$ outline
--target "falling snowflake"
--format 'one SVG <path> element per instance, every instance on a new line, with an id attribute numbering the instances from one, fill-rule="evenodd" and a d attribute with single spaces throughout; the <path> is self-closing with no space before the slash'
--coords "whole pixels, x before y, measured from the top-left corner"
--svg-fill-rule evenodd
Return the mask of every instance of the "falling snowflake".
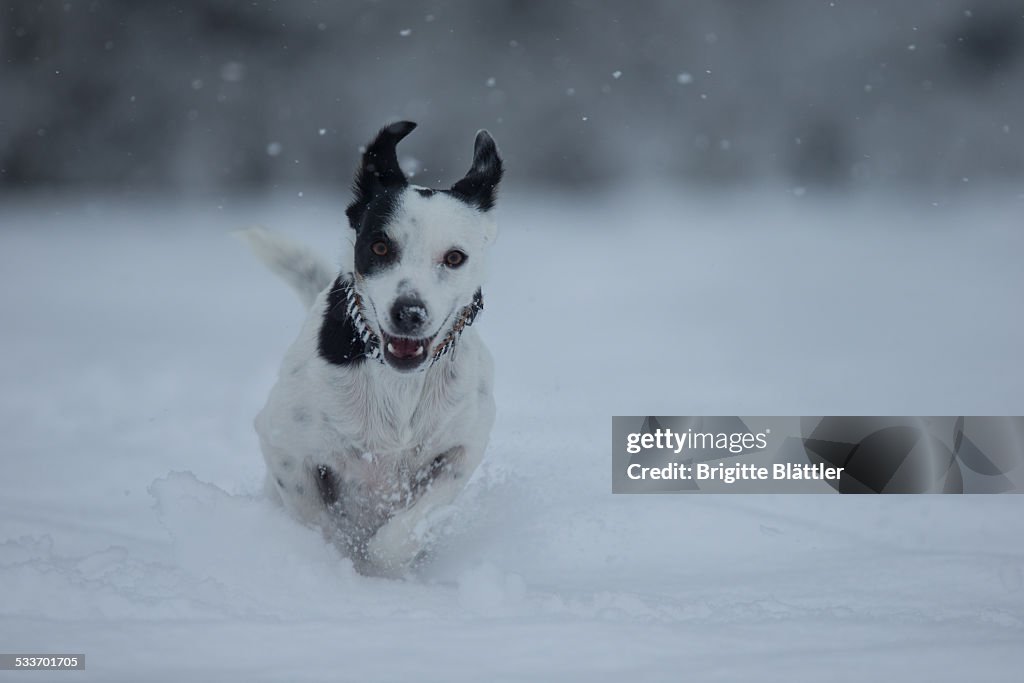
<path id="1" fill-rule="evenodd" d="M 241 62 L 234 61 L 224 63 L 221 67 L 220 72 L 221 79 L 227 82 L 239 82 L 243 80 L 245 75 L 245 66 Z"/>

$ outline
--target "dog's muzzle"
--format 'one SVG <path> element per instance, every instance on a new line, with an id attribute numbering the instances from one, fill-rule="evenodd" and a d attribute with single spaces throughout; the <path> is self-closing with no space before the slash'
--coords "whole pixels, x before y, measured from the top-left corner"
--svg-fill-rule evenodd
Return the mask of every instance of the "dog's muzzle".
<path id="1" fill-rule="evenodd" d="M 466 327 L 472 324 L 483 308 L 482 291 L 478 289 L 475 293 L 472 302 L 461 309 L 450 331 L 439 344 L 434 345 L 435 337 L 394 336 L 374 331 L 366 320 L 362 300 L 354 285 L 354 278 L 351 274 L 340 279 L 338 285 L 343 295 L 346 315 L 352 322 L 357 341 L 363 345 L 363 355 L 388 365 L 401 372 L 424 371 L 447 354 L 451 353 Z M 418 330 L 426 319 L 426 308 L 417 300 L 399 298 L 390 312 L 395 326 L 399 331 Z"/>

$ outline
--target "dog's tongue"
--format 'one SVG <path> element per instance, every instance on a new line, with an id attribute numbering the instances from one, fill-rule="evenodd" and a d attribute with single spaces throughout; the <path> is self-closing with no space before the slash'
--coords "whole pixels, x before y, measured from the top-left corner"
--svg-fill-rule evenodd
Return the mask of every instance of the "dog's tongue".
<path id="1" fill-rule="evenodd" d="M 388 350 L 396 357 L 404 359 L 416 357 L 422 354 L 423 350 L 423 344 L 422 340 L 394 338 L 389 341 L 388 346 Z"/>

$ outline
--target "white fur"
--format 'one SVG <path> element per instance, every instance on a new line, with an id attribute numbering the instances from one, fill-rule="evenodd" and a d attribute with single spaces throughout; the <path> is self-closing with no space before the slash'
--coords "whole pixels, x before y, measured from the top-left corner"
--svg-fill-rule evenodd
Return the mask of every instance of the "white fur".
<path id="1" fill-rule="evenodd" d="M 482 459 L 495 414 L 492 358 L 473 327 L 465 330 L 454 350 L 420 372 L 401 373 L 371 358 L 349 365 L 333 365 L 318 353 L 319 333 L 328 304 L 329 286 L 316 296 L 299 336 L 286 353 L 277 381 L 255 422 L 267 468 L 266 490 L 300 521 L 322 528 L 327 536 L 346 548 L 361 572 L 398 576 L 407 570 L 426 547 L 433 514 L 451 504 Z M 424 198 L 408 189 L 388 233 L 403 251 L 399 265 L 378 275 L 356 280 L 357 290 L 366 305 L 368 322 L 378 331 L 396 295 L 414 288 L 426 305 L 437 341 L 442 339 L 484 279 L 487 246 L 497 233 L 491 217 L 445 195 Z M 308 262 L 286 256 L 308 253 L 278 238 L 256 235 L 259 255 L 273 265 Z M 318 484 L 320 465 L 337 474 L 338 505 L 324 504 Z M 446 269 L 439 260 L 453 246 L 469 255 L 463 268 Z M 417 473 L 422 474 L 443 453 L 448 466 L 417 483 Z M 285 272 L 286 279 L 302 291 L 308 280 Z M 353 264 L 349 253 L 342 272 L 352 272 Z"/>

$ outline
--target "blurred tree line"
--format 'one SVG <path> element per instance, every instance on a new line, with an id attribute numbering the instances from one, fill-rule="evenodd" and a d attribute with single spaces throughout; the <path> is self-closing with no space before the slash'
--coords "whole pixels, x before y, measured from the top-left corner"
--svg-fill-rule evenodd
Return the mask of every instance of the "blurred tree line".
<path id="1" fill-rule="evenodd" d="M 161 187 L 195 191 L 309 183 L 347 185 L 360 146 L 386 121 L 408 117 L 422 126 L 403 146 L 403 162 L 423 184 L 449 183 L 468 167 L 473 132 L 486 126 L 500 143 L 514 183 L 576 185 L 655 177 L 707 183 L 734 183 L 779 176 L 798 184 L 933 185 L 1024 177 L 1024 3 L 1019 0 L 793 0 L 770 2 L 726 0 L 616 2 L 608 0 L 543 1 L 230 1 L 36 0 L 0 2 L 0 187 L 69 186 Z"/>

